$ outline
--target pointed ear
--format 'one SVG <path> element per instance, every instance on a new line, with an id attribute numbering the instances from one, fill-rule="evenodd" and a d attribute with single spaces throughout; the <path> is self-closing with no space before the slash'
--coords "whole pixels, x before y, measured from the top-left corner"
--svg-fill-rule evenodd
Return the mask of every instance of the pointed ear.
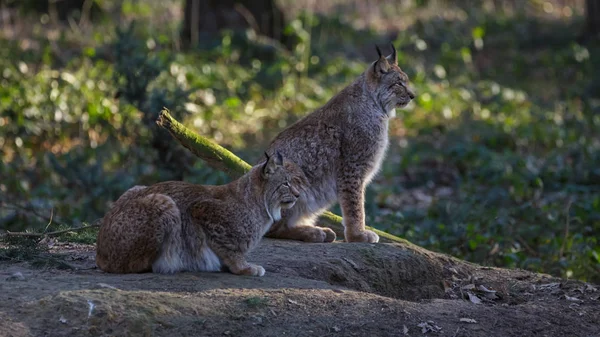
<path id="1" fill-rule="evenodd" d="M 392 54 L 391 54 L 386 58 L 391 64 L 398 65 L 398 61 L 397 52 L 395 46 L 394 47 L 393 43 L 390 43 L 392 50 Z"/>
<path id="2" fill-rule="evenodd" d="M 263 176 L 268 176 L 272 174 L 276 171 L 277 167 L 283 165 L 283 157 L 277 150 L 274 156 L 268 156 L 270 155 L 266 152 L 265 151 L 265 156 L 267 159 L 263 166 L 262 170 Z"/>
<path id="3" fill-rule="evenodd" d="M 279 151 L 276 151 L 275 156 L 275 164 L 278 166 L 283 166 L 283 157 Z"/>
<path id="4" fill-rule="evenodd" d="M 382 53 L 379 47 L 377 46 L 379 45 L 375 45 L 376 50 L 378 54 L 378 58 L 381 58 L 382 57 Z"/>
<path id="5" fill-rule="evenodd" d="M 376 73 L 387 73 L 390 69 L 390 65 L 387 59 L 382 54 L 380 48 L 376 45 L 375 45 L 379 58 L 375 63 L 373 68 Z"/>

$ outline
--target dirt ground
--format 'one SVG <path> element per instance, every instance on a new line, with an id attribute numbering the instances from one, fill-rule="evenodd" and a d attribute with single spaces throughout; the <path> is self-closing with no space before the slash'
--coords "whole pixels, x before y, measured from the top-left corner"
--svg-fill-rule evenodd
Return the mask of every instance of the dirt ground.
<path id="1" fill-rule="evenodd" d="M 63 262 L 50 267 L 33 267 L 31 262 L 0 261 L 0 336 L 460 336 L 600 336 L 600 286 L 559 279 L 523 271 L 481 267 L 411 246 L 395 244 L 363 244 L 353 243 L 313 244 L 265 239 L 248 260 L 265 266 L 267 273 L 263 278 L 237 276 L 226 273 L 182 273 L 173 275 L 141 274 L 116 275 L 105 273 L 95 268 L 93 246 L 70 244 L 54 244 L 48 255 Z"/>

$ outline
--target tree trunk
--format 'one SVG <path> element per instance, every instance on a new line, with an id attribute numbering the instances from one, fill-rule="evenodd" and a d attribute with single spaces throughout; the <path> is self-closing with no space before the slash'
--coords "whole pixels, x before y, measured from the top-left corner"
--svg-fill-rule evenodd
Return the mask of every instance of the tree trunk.
<path id="1" fill-rule="evenodd" d="M 167 110 L 163 110 L 158 117 L 157 124 L 170 132 L 175 139 L 194 154 L 205 161 L 210 167 L 224 172 L 234 179 L 239 177 L 250 170 L 251 165 L 241 159 L 231 152 L 207 138 L 199 135 L 190 130 L 173 118 Z M 339 237 L 343 237 L 344 230 L 341 217 L 330 212 L 325 212 L 320 218 L 322 224 L 326 225 L 336 232 Z M 417 248 L 421 248 L 410 243 L 406 240 L 370 227 L 367 228 L 376 232 L 380 237 L 381 242 L 393 242 L 402 243 Z"/>
<path id="2" fill-rule="evenodd" d="M 597 38 L 600 34 L 600 1 L 596 0 L 586 0 L 586 23 L 584 35 L 588 37 Z"/>
<path id="3" fill-rule="evenodd" d="M 196 46 L 200 41 L 205 42 L 211 39 L 218 39 L 220 30 L 228 29 L 235 31 L 245 30 L 249 28 L 253 29 L 257 34 L 264 35 L 279 41 L 283 41 L 283 30 L 285 23 L 283 12 L 275 4 L 275 0 L 186 0 L 184 11 L 184 21 L 181 35 L 183 43 L 187 45 Z"/>

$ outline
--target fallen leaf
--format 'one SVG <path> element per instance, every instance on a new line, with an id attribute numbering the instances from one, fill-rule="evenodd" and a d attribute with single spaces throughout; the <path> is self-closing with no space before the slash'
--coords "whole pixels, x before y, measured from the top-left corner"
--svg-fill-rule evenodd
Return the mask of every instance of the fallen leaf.
<path id="1" fill-rule="evenodd" d="M 115 290 L 119 290 L 119 289 L 111 285 L 104 283 L 97 283 L 96 286 L 100 288 L 106 288 Z"/>
<path id="2" fill-rule="evenodd" d="M 482 292 L 485 298 L 493 300 L 497 299 L 499 297 L 496 295 L 496 291 L 494 290 L 489 289 L 482 285 L 478 285 L 477 289 Z"/>
<path id="3" fill-rule="evenodd" d="M 474 319 L 470 318 L 460 318 L 460 322 L 469 323 L 476 323 L 478 322 Z"/>
<path id="4" fill-rule="evenodd" d="M 288 299 L 288 302 L 292 304 L 299 305 L 299 303 L 298 302 L 291 299 Z"/>
<path id="5" fill-rule="evenodd" d="M 499 298 L 495 293 L 486 293 L 485 292 L 484 297 L 487 299 L 491 300 L 495 300 Z"/>
<path id="6" fill-rule="evenodd" d="M 479 288 L 477 289 L 483 292 L 491 293 L 495 293 L 496 292 L 495 290 L 491 290 L 484 286 L 484 285 L 480 285 L 476 288 Z"/>
<path id="7" fill-rule="evenodd" d="M 560 283 L 549 283 L 547 284 L 543 284 L 538 286 L 539 290 L 546 290 L 555 289 L 560 287 Z"/>
<path id="8" fill-rule="evenodd" d="M 471 292 L 467 292 L 467 294 L 469 298 L 470 301 L 475 304 L 479 304 L 481 303 L 481 299 L 472 293 Z"/>
<path id="9" fill-rule="evenodd" d="M 453 267 L 447 267 L 445 268 L 454 274 L 458 274 L 458 271 Z"/>
<path id="10" fill-rule="evenodd" d="M 345 257 L 342 258 L 342 259 L 351 265 L 353 269 L 354 269 L 358 271 L 360 269 L 358 265 L 353 261 Z"/>
<path id="11" fill-rule="evenodd" d="M 582 302 L 584 301 L 580 299 L 575 297 L 570 297 L 572 296 L 565 295 L 565 298 L 569 301 L 578 302 Z"/>
<path id="12" fill-rule="evenodd" d="M 92 315 L 93 311 L 95 307 L 95 305 L 91 300 L 87 300 L 88 305 L 89 305 L 88 317 L 89 319 Z"/>
<path id="13" fill-rule="evenodd" d="M 436 333 L 442 330 L 441 327 L 437 326 L 434 321 L 426 321 L 428 322 L 423 322 L 418 324 L 417 326 L 421 328 L 422 333 L 424 334 L 428 332 L 432 332 Z"/>
<path id="14" fill-rule="evenodd" d="M 445 293 L 446 292 L 448 292 L 452 291 L 452 286 L 451 282 L 447 280 L 443 280 L 442 284 L 444 288 Z"/>
<path id="15" fill-rule="evenodd" d="M 470 290 L 475 289 L 475 285 L 473 284 L 469 284 L 464 286 L 461 288 L 464 290 Z"/>
<path id="16" fill-rule="evenodd" d="M 404 335 L 408 335 L 409 330 L 406 325 L 403 325 L 403 333 Z"/>
<path id="17" fill-rule="evenodd" d="M 257 315 L 252 317 L 255 322 L 255 323 L 252 324 L 259 324 L 259 325 L 263 323 L 263 319 L 262 317 Z"/>

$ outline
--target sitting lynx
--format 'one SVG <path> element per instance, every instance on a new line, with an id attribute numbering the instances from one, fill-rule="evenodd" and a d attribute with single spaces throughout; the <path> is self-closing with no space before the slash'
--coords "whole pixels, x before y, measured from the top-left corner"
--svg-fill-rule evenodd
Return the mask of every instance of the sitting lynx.
<path id="1" fill-rule="evenodd" d="M 241 178 L 226 185 L 218 186 L 206 186 L 174 181 L 159 183 L 148 187 L 136 185 L 123 194 L 105 216 L 98 235 L 96 261 L 99 268 L 110 273 L 133 273 L 151 271 L 158 273 L 172 273 L 182 271 L 219 271 L 224 264 L 233 274 L 264 276 L 264 268 L 247 262 L 245 256 L 260 240 L 273 223 L 281 218 L 281 210 L 290 208 L 294 205 L 307 183 L 305 176 L 300 168 L 277 153 L 273 156 L 268 156 L 264 164 L 257 165 Z"/>
<path id="2" fill-rule="evenodd" d="M 267 236 L 278 238 L 293 239 L 314 242 L 329 242 L 335 240 L 335 234 L 331 229 L 314 226 L 317 216 L 338 200 L 342 211 L 346 241 L 378 242 L 379 238 L 377 234 L 365 229 L 364 195 L 366 187 L 380 168 L 388 143 L 388 121 L 395 108 L 404 107 L 416 96 L 408 85 L 408 77 L 398 66 L 396 50 L 392 45 L 393 51 L 386 59 L 378 48 L 379 59 L 373 63 L 362 75 L 323 106 L 281 132 L 271 143 L 268 151 L 279 151 L 285 156 L 299 165 L 306 174 L 310 186 L 293 208 L 285 211 L 281 220 L 273 225 Z"/>

